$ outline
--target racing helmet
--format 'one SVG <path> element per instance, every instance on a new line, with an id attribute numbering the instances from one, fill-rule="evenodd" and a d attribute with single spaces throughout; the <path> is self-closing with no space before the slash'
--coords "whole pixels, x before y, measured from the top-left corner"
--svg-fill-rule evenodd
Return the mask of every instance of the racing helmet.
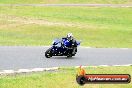
<path id="1" fill-rule="evenodd" d="M 72 33 L 68 33 L 67 36 L 68 40 L 72 40 L 73 38 L 73 37 Z"/>

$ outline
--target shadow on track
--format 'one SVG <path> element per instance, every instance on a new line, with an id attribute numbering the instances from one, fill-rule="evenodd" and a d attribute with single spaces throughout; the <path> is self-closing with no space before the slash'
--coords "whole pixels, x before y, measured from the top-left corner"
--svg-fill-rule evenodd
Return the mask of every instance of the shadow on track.
<path id="1" fill-rule="evenodd" d="M 72 57 L 68 58 L 64 56 L 53 56 L 55 57 L 47 58 L 48 59 L 75 59 L 75 57 Z"/>

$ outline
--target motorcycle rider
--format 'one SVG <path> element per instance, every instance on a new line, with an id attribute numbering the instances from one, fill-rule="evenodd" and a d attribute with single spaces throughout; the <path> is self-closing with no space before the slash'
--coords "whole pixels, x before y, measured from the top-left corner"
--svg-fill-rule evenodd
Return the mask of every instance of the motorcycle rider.
<path id="1" fill-rule="evenodd" d="M 75 54 L 77 46 L 77 44 L 75 38 L 74 38 L 72 33 L 68 33 L 66 37 L 61 39 L 65 39 L 68 40 L 71 44 L 72 45 L 66 48 L 71 49 L 72 49 L 72 54 Z"/>

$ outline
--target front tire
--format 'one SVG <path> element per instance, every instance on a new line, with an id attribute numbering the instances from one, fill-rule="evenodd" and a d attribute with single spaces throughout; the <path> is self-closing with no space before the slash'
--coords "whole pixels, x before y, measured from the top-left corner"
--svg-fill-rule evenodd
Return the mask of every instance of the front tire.
<path id="1" fill-rule="evenodd" d="M 51 50 L 52 49 L 48 49 L 45 53 L 45 57 L 48 58 L 52 57 Z"/>
<path id="2" fill-rule="evenodd" d="M 73 55 L 72 54 L 68 54 L 67 57 L 67 58 L 71 58 Z"/>
<path id="3" fill-rule="evenodd" d="M 73 56 L 72 53 L 72 49 L 68 49 L 67 54 L 67 58 L 71 58 Z"/>

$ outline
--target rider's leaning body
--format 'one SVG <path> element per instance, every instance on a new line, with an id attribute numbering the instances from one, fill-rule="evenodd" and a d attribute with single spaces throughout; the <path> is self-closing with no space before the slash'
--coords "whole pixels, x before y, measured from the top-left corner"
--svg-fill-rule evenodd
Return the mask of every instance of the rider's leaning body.
<path id="1" fill-rule="evenodd" d="M 72 34 L 73 33 L 68 33 L 67 36 L 62 38 L 62 40 L 67 40 L 70 44 L 71 45 L 66 48 L 72 48 L 74 53 L 75 50 L 74 50 L 77 46 L 77 44 L 75 39 Z"/>

